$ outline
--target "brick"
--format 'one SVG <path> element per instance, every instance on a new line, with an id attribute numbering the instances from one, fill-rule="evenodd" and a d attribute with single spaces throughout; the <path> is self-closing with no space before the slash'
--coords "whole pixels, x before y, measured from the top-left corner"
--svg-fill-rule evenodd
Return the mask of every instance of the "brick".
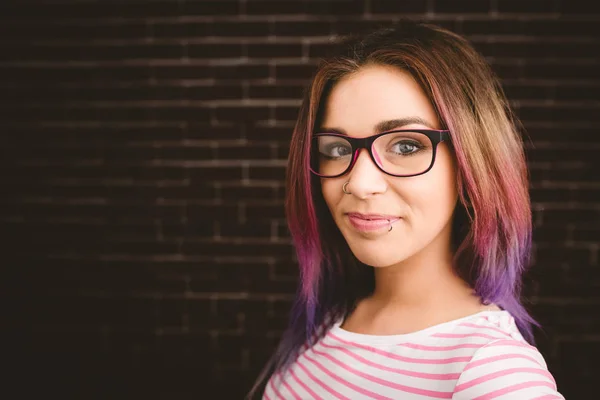
<path id="1" fill-rule="evenodd" d="M 270 24 L 263 22 L 230 21 L 218 21 L 210 24 L 207 35 L 225 37 L 233 37 L 237 36 L 246 37 L 255 37 L 268 36 L 270 33 Z M 203 35 L 195 35 L 199 37 Z"/>
<path id="2" fill-rule="evenodd" d="M 518 115 L 523 121 L 530 122 L 534 121 L 573 122 L 581 122 L 583 121 L 592 123 L 600 120 L 600 115 L 597 111 L 598 107 L 591 105 L 588 106 L 582 105 L 575 107 L 564 107 L 558 106 L 552 107 L 548 107 L 529 105 L 521 105 L 518 109 Z"/>
<path id="3" fill-rule="evenodd" d="M 574 190 L 573 196 L 575 201 L 582 203 L 593 203 L 597 204 L 600 200 L 600 189 L 586 188 L 579 188 L 576 190 Z M 600 240 L 600 236 L 598 239 Z"/>
<path id="4" fill-rule="evenodd" d="M 285 36 L 283 37 L 291 36 L 295 37 L 300 36 L 325 36 L 332 33 L 332 24 L 327 21 L 274 21 L 272 24 L 272 34 L 276 36 Z"/>
<path id="5" fill-rule="evenodd" d="M 555 127 L 551 126 L 545 127 L 539 127 L 531 126 L 526 128 L 528 136 L 532 138 L 533 141 L 563 141 L 568 137 L 569 141 L 574 143 L 589 142 L 596 140 L 594 133 L 596 129 L 589 127 L 579 127 L 575 128 Z M 535 153 L 542 155 L 544 151 L 540 149 L 540 151 L 531 152 L 532 156 Z M 551 157 L 556 160 L 563 156 L 556 158 L 556 154 Z"/>
<path id="6" fill-rule="evenodd" d="M 335 50 L 336 46 L 332 43 L 331 44 L 327 43 L 314 43 L 309 45 L 308 50 L 308 56 L 311 58 L 318 58 L 327 57 L 333 54 Z"/>
<path id="7" fill-rule="evenodd" d="M 566 153 L 564 145 L 557 144 L 557 146 L 552 148 L 548 147 L 544 148 L 526 149 L 526 153 L 529 160 L 535 162 L 564 162 L 573 161 L 594 163 L 596 156 L 596 151 L 592 149 L 586 149 L 579 146 L 567 152 Z M 563 139 L 567 137 L 566 134 Z"/>
<path id="8" fill-rule="evenodd" d="M 567 2 L 563 1 L 559 3 L 559 8 L 561 13 L 566 15 L 577 14 L 582 14 L 587 15 L 592 14 L 596 14 L 600 13 L 600 8 L 598 4 L 584 1 L 580 0 L 572 0 L 574 1 Z"/>
<path id="9" fill-rule="evenodd" d="M 377 29 L 383 26 L 387 26 L 386 22 L 366 20 L 362 18 L 354 19 L 356 18 L 345 18 L 343 19 L 337 19 L 332 22 L 332 33 L 339 35 L 355 34 L 359 32 L 365 32 Z M 400 3 L 396 2 L 385 2 L 386 5 L 404 4 L 404 2 Z"/>
<path id="10" fill-rule="evenodd" d="M 234 146 L 219 146 L 216 150 L 216 158 L 223 160 L 267 160 L 271 158 L 272 149 L 270 145 L 256 144 L 246 144 L 248 145 Z"/>
<path id="11" fill-rule="evenodd" d="M 544 79 L 575 79 L 579 80 L 586 79 L 592 79 L 597 76 L 597 71 L 600 66 L 596 62 L 580 64 L 581 63 L 545 62 L 536 62 L 528 61 L 523 67 L 523 76 L 527 78 Z"/>
<path id="12" fill-rule="evenodd" d="M 264 106 L 250 106 L 246 107 L 226 106 L 222 106 L 215 109 L 215 117 L 219 122 L 230 121 L 240 122 L 241 121 L 257 121 L 269 119 L 269 108 Z"/>
<path id="13" fill-rule="evenodd" d="M 290 79 L 307 80 L 311 78 L 316 71 L 316 66 L 312 65 L 277 65 L 275 69 L 275 79 Z"/>
<path id="14" fill-rule="evenodd" d="M 558 86 L 554 89 L 556 93 L 555 97 L 564 101 L 593 101 L 595 97 L 595 90 L 590 90 L 590 88 L 585 86 L 564 86 L 560 85 L 562 86 Z"/>
<path id="15" fill-rule="evenodd" d="M 544 223 L 556 224 L 575 223 L 575 224 L 584 223 L 600 222 L 600 214 L 599 210 L 579 208 L 572 209 L 559 209 L 545 210 L 543 213 L 543 219 Z"/>
<path id="16" fill-rule="evenodd" d="M 523 22 L 515 19 L 487 19 L 465 19 L 462 23 L 460 33 L 466 35 L 487 35 L 491 34 L 506 35 L 513 35 L 519 33 L 524 33 L 526 28 L 534 21 Z M 543 26 L 549 22 L 548 20 L 544 20 Z M 532 34 L 537 34 L 538 30 L 530 32 Z"/>
<path id="17" fill-rule="evenodd" d="M 164 298 L 159 300 L 158 299 L 157 310 L 158 326 L 166 326 L 179 327 L 183 325 L 183 320 L 188 314 L 185 300 L 174 298 Z"/>
<path id="18" fill-rule="evenodd" d="M 573 200 L 574 196 L 575 196 L 572 190 L 561 188 L 563 189 L 543 188 L 536 188 L 530 190 L 530 194 L 533 202 L 567 202 Z"/>
<path id="19" fill-rule="evenodd" d="M 201 299 L 191 299 L 186 301 L 186 307 L 188 311 L 189 321 L 190 327 L 208 327 L 210 323 L 208 319 L 212 319 L 213 315 L 212 310 L 211 300 Z"/>
<path id="20" fill-rule="evenodd" d="M 220 235 L 223 237 L 237 237 L 270 238 L 271 234 L 271 223 L 268 221 L 259 221 L 261 222 L 243 223 L 229 222 L 220 225 Z"/>
<path id="21" fill-rule="evenodd" d="M 261 220 L 280 219 L 284 219 L 284 209 L 283 204 L 274 203 L 272 204 L 268 204 L 254 205 L 252 204 L 246 205 L 246 211 L 247 219 L 252 220 Z"/>
<path id="22" fill-rule="evenodd" d="M 270 77 L 270 67 L 265 64 L 261 65 L 230 65 L 215 67 L 211 70 L 211 77 L 218 79 L 233 79 L 237 80 L 250 79 L 265 79 Z"/>
<path id="23" fill-rule="evenodd" d="M 549 268 L 552 266 L 559 266 L 564 264 L 571 266 L 579 266 L 590 265 L 591 259 L 591 253 L 589 249 L 583 248 L 578 248 L 556 247 L 557 246 L 551 248 L 547 247 L 541 247 L 537 249 L 536 256 L 536 266 L 543 268 Z"/>
<path id="24" fill-rule="evenodd" d="M 215 100 L 238 99 L 243 96 L 243 91 L 241 86 L 236 84 L 232 85 L 227 85 L 217 85 L 197 87 L 190 87 L 186 88 L 186 98 L 193 100 Z"/>
<path id="25" fill-rule="evenodd" d="M 221 187 L 220 192 L 222 197 L 225 201 L 230 200 L 248 200 L 253 199 L 276 200 L 276 196 L 277 190 L 271 187 L 253 186 L 241 186 L 233 186 Z"/>
<path id="26" fill-rule="evenodd" d="M 554 13 L 559 11 L 559 0 L 531 0 L 527 1 L 511 0 L 497 0 L 497 11 L 503 13 Z"/>
<path id="27" fill-rule="evenodd" d="M 285 167 L 249 167 L 249 178 L 259 180 L 277 180 L 283 182 L 285 179 L 285 174 L 286 172 Z"/>
<path id="28" fill-rule="evenodd" d="M 502 61 L 496 60 L 489 60 L 488 62 L 493 71 L 501 80 L 522 78 L 524 75 L 524 70 L 525 66 L 520 65 L 513 62 Z"/>
<path id="29" fill-rule="evenodd" d="M 235 246 L 237 256 L 259 257 L 286 256 L 292 251 L 290 245 L 286 244 L 266 243 L 258 245 L 253 243 L 236 243 Z M 181 253 L 185 255 L 192 255 L 231 256 L 232 243 L 220 243 L 216 242 L 210 243 L 194 242 L 190 240 L 185 240 L 182 245 Z"/>
<path id="30" fill-rule="evenodd" d="M 288 106 L 277 106 L 275 109 L 275 119 L 282 121 L 296 121 L 297 117 L 298 117 L 299 107 L 292 106 L 286 107 Z"/>
<path id="31" fill-rule="evenodd" d="M 191 58 L 230 58 L 241 57 L 243 54 L 243 48 L 241 44 L 216 44 L 209 43 L 211 44 L 187 44 L 187 55 Z"/>
<path id="32" fill-rule="evenodd" d="M 433 4 L 433 11 L 436 13 L 458 13 L 462 14 L 477 13 L 489 13 L 491 9 L 491 5 L 489 1 L 483 0 L 460 0 L 449 3 L 442 0 L 435 0 Z"/>
<path id="33" fill-rule="evenodd" d="M 202 16 L 213 15 L 234 15 L 240 13 L 240 2 L 233 0 L 204 0 L 199 2 L 195 1 L 187 1 L 180 4 L 182 15 L 198 15 Z"/>
<path id="34" fill-rule="evenodd" d="M 214 221 L 236 221 L 238 214 L 238 205 L 199 205 L 191 204 L 186 207 L 188 221 L 193 224 L 207 223 L 211 223 Z"/>
<path id="35" fill-rule="evenodd" d="M 302 44 L 289 43 L 275 44 L 267 43 L 269 44 L 248 44 L 245 46 L 247 56 L 253 58 L 264 58 L 291 57 L 300 58 L 302 55 Z"/>
<path id="36" fill-rule="evenodd" d="M 172 80 L 195 79 L 204 79 L 213 77 L 213 72 L 211 67 L 205 66 L 191 66 L 179 65 L 175 66 L 155 65 L 151 67 L 151 76 L 158 80 Z"/>
<path id="37" fill-rule="evenodd" d="M 245 138 L 249 140 L 257 141 L 261 140 L 278 141 L 289 142 L 291 138 L 293 131 L 293 127 L 275 126 L 254 125 L 250 125 L 245 128 Z"/>
<path id="38" fill-rule="evenodd" d="M 172 22 L 156 21 L 150 24 L 149 30 L 152 34 L 153 38 L 161 39 L 166 38 L 172 39 L 173 38 L 180 38 L 199 37 L 208 36 L 210 31 L 210 24 L 207 22 L 199 22 L 189 23 L 180 21 Z"/>
<path id="39" fill-rule="evenodd" d="M 549 86 L 536 85 L 518 84 L 504 84 L 503 88 L 507 97 L 512 100 L 534 100 L 542 98 L 549 99 L 555 97 L 554 95 L 556 88 Z M 561 98 L 559 95 L 555 98 Z"/>
<path id="40" fill-rule="evenodd" d="M 596 243 L 600 242 L 600 228 L 597 226 L 587 226 L 583 224 L 577 224 L 573 230 L 573 241 L 578 242 L 596 242 Z M 600 281 L 600 279 L 596 279 L 596 282 Z"/>
<path id="41" fill-rule="evenodd" d="M 291 84 L 287 85 L 282 83 L 283 84 L 250 84 L 248 90 L 248 98 L 265 99 L 298 99 L 302 98 L 304 87 L 303 85 L 295 85 Z"/>
<path id="42" fill-rule="evenodd" d="M 398 2 L 392 2 L 384 0 L 371 0 L 370 5 L 370 12 L 373 14 L 403 13 L 423 13 L 427 12 L 427 2 L 417 0 L 413 0 Z"/>
<path id="43" fill-rule="evenodd" d="M 210 119 L 210 109 L 205 106 L 192 106 L 194 105 L 186 106 L 172 105 L 162 105 L 159 107 L 154 107 L 146 112 L 147 118 L 159 120 L 163 121 L 167 120 L 174 121 L 193 121 L 208 122 Z"/>
<path id="44" fill-rule="evenodd" d="M 147 37 L 148 32 L 146 23 L 134 22 L 124 22 L 120 24 L 104 24 L 100 23 L 86 24 L 79 21 L 63 21 L 60 23 L 52 23 L 52 21 L 42 20 L 32 21 L 22 20 L 18 22 L 12 21 L 8 21 L 0 27 L 1 36 L 6 37 L 11 37 L 15 41 L 30 41 L 33 39 L 42 37 L 48 40 L 66 40 L 76 38 L 79 40 L 91 40 L 99 38 L 110 39 L 138 39 Z"/>
<path id="45" fill-rule="evenodd" d="M 227 124 L 219 125 L 200 123 L 191 123 L 187 129 L 187 136 L 191 139 L 200 139 L 205 140 L 212 139 L 216 140 L 239 139 L 242 137 L 242 128 L 238 125 Z"/>
<path id="46" fill-rule="evenodd" d="M 246 3 L 246 13 L 254 15 L 291 14 L 331 15 L 362 15 L 364 12 L 364 1 L 360 0 L 292 0 L 283 2 L 271 0 L 253 0 Z"/>
<path id="47" fill-rule="evenodd" d="M 160 146 L 155 149 L 154 159 L 175 160 L 208 160 L 214 158 L 216 152 L 212 148 L 201 146 L 188 146 L 181 144 L 183 145 Z"/>
<path id="48" fill-rule="evenodd" d="M 17 47 L 7 48 L 0 56 L 0 60 L 9 61 L 59 61 L 64 60 L 71 61 L 75 60 L 84 61 L 113 61 L 120 60 L 157 59 L 177 59 L 183 56 L 183 47 L 175 44 L 169 45 L 148 44 L 142 45 L 97 45 L 99 44 L 85 46 L 73 45 L 55 45 L 29 44 Z"/>
<path id="49" fill-rule="evenodd" d="M 582 166 L 578 161 L 570 164 L 565 164 L 556 166 L 552 166 L 552 168 L 541 171 L 537 178 L 540 180 L 564 183 L 565 182 L 587 182 L 591 183 L 597 180 L 595 172 L 598 168 L 591 163 Z"/>
<path id="50" fill-rule="evenodd" d="M 564 341 L 564 340 L 559 343 L 560 353 L 560 361 L 564 363 L 564 365 L 574 365 L 571 363 L 575 362 L 584 369 L 579 374 L 580 377 L 586 377 L 590 378 L 594 376 L 594 371 L 596 370 L 594 361 L 600 352 L 600 343 L 592 341 L 586 341 L 582 340 L 574 341 Z"/>
<path id="51" fill-rule="evenodd" d="M 26 4 L 7 3 L 2 5 L 0 9 L 0 15 L 13 17 L 25 17 L 29 18 L 36 17 L 47 17 L 51 16 L 56 17 L 85 18 L 94 17 L 96 18 L 110 16 L 118 14 L 119 10 L 116 3 L 107 5 L 80 3 L 78 4 L 61 3 L 55 4 L 49 3 L 45 3 L 36 4 L 36 8 Z"/>
<path id="52" fill-rule="evenodd" d="M 576 20 L 554 19 L 533 19 L 535 20 L 530 20 L 523 24 L 523 33 L 531 35 L 546 36 L 568 36 L 585 37 L 589 38 L 593 37 L 597 37 L 600 33 L 594 20 Z"/>
<path id="53" fill-rule="evenodd" d="M 555 243 L 562 244 L 567 241 L 568 235 L 568 230 L 566 226 L 558 225 L 560 226 L 552 226 L 544 225 L 534 229 L 533 232 L 533 240 L 537 243 Z"/>
<path id="54" fill-rule="evenodd" d="M 173 222 L 166 222 L 161 224 L 161 232 L 164 237 L 170 239 L 175 237 L 180 238 L 186 236 L 209 238 L 213 238 L 215 234 L 214 225 L 212 222 L 208 222 L 195 220 L 191 220 L 186 223 L 171 221 Z"/>

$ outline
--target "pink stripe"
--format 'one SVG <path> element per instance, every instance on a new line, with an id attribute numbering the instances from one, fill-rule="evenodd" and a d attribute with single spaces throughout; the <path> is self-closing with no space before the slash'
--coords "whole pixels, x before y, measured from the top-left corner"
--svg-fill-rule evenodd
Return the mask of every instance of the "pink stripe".
<path id="1" fill-rule="evenodd" d="M 487 344 L 486 347 L 497 346 L 509 345 L 517 347 L 523 347 L 534 350 L 534 351 L 538 351 L 536 347 L 529 344 L 525 342 L 518 341 L 514 339 L 501 339 Z"/>
<path id="2" fill-rule="evenodd" d="M 532 400 L 551 400 L 556 399 L 565 400 L 563 396 L 561 396 L 554 394 L 547 394 L 549 395 L 545 395 L 531 399 Z"/>
<path id="3" fill-rule="evenodd" d="M 279 374 L 280 380 L 280 384 L 283 384 L 289 392 L 293 395 L 295 399 L 299 400 L 303 400 L 301 398 L 286 381 L 282 378 L 281 374 Z"/>
<path id="4" fill-rule="evenodd" d="M 281 398 L 283 397 L 275 387 L 274 382 L 276 375 L 274 375 L 270 381 L 270 386 L 273 391 L 277 397 L 277 398 Z"/>
<path id="5" fill-rule="evenodd" d="M 329 337 L 330 337 L 339 342 L 357 347 L 389 358 L 403 361 L 421 364 L 446 364 L 460 362 L 468 362 L 471 360 L 471 356 L 466 356 L 456 357 L 441 359 L 421 359 L 402 356 L 391 353 L 384 351 L 378 349 L 373 347 L 345 340 L 338 337 L 335 334 L 329 333 Z"/>
<path id="6" fill-rule="evenodd" d="M 464 334 L 448 333 L 437 333 L 430 336 L 432 336 L 442 338 L 462 338 L 479 337 L 483 338 L 496 340 L 498 339 L 502 339 L 495 336 L 490 335 L 482 333 L 468 333 Z"/>
<path id="7" fill-rule="evenodd" d="M 517 391 L 517 390 L 540 386 L 552 387 L 551 383 L 544 381 L 536 381 L 534 382 L 526 382 L 518 384 L 504 388 L 491 392 L 475 398 L 472 400 L 490 400 L 511 392 Z"/>
<path id="8" fill-rule="evenodd" d="M 322 400 L 323 399 L 319 396 L 312 390 L 303 382 L 299 379 L 295 372 L 291 369 L 290 368 L 290 373 L 291 375 L 301 387 L 309 393 L 310 393 L 313 398 L 320 400 Z"/>
<path id="9" fill-rule="evenodd" d="M 355 369 L 327 354 L 313 349 L 313 352 L 327 358 L 334 363 L 348 371 L 365 379 L 376 383 L 406 392 L 438 398 L 449 399 L 452 397 L 452 392 L 444 392 L 434 391 L 411 387 L 387 381 L 362 372 Z M 383 398 L 374 393 L 369 393 L 369 395 L 378 398 Z"/>
<path id="10" fill-rule="evenodd" d="M 349 388 L 353 389 L 357 392 L 367 396 L 371 396 L 373 398 L 381 400 L 391 400 L 393 399 L 378 394 L 359 387 L 347 381 L 331 372 L 328 368 L 326 368 L 319 362 L 313 359 L 306 354 L 302 355 L 313 363 L 320 369 L 332 378 Z M 318 354 L 319 352 L 313 350 L 314 353 Z"/>
<path id="11" fill-rule="evenodd" d="M 493 327 L 472 323 L 464 322 L 466 323 L 461 323 L 458 325 L 462 326 L 475 328 L 480 329 L 488 329 L 497 332 L 501 334 L 505 337 L 510 337 L 510 334 L 505 331 L 495 327 Z"/>
<path id="12" fill-rule="evenodd" d="M 459 392 L 484 382 L 486 382 L 497 378 L 515 373 L 534 373 L 542 375 L 548 379 L 549 372 L 538 368 L 530 368 L 522 367 L 520 368 L 511 368 L 498 371 L 481 376 L 459 385 L 455 386 L 455 392 Z"/>
<path id="13" fill-rule="evenodd" d="M 391 372 L 425 379 L 446 380 L 458 379 L 460 377 L 460 373 L 437 374 L 431 373 L 418 372 L 404 369 L 394 368 L 379 364 L 368 360 L 341 346 L 330 345 L 326 344 L 322 341 L 319 345 L 327 348 L 336 349 L 363 363 L 372 367 Z"/>
<path id="14" fill-rule="evenodd" d="M 265 392 L 263 394 L 264 399 L 267 400 L 271 400 L 269 396 L 267 394 L 265 389 Z"/>
<path id="15" fill-rule="evenodd" d="M 351 400 L 350 399 L 342 395 L 328 386 L 312 374 L 300 361 L 301 360 L 297 360 L 296 363 L 309 377 L 323 388 L 334 396 L 339 399 L 347 400 Z M 303 356 L 306 357 L 306 355 Z"/>
<path id="16" fill-rule="evenodd" d="M 517 358 L 521 358 L 526 359 L 533 362 L 538 365 L 540 364 L 533 358 L 529 356 L 521 354 L 515 353 L 510 353 L 508 354 L 503 354 L 496 356 L 486 358 L 471 362 L 465 367 L 463 371 L 464 371 L 483 365 L 493 362 L 508 359 Z"/>
<path id="17" fill-rule="evenodd" d="M 458 349 L 469 348 L 480 348 L 484 346 L 483 344 L 468 343 L 464 343 L 455 345 L 445 346 L 434 346 L 424 345 L 413 343 L 401 343 L 397 346 L 402 346 L 419 350 L 432 351 L 436 352 L 445 351 L 450 351 Z"/>

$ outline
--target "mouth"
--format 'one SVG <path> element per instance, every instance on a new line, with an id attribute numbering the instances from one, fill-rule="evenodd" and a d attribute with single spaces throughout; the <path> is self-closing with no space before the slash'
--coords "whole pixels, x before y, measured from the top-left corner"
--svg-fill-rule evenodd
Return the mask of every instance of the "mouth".
<path id="1" fill-rule="evenodd" d="M 379 214 L 364 214 L 352 212 L 344 214 L 347 216 L 350 223 L 356 230 L 363 232 L 369 232 L 382 230 L 389 230 L 391 224 L 401 219 L 402 218 L 395 215 Z"/>

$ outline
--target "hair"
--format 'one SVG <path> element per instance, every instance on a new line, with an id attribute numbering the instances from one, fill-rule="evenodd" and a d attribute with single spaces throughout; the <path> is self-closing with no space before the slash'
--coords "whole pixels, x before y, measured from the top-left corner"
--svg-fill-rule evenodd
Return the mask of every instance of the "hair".
<path id="1" fill-rule="evenodd" d="M 278 346 L 249 393 L 250 398 L 271 373 L 284 372 L 304 348 L 312 345 L 340 318 L 349 314 L 360 300 L 374 290 L 374 269 L 360 262 L 352 253 L 336 225 L 322 197 L 319 178 L 309 172 L 311 136 L 321 121 L 328 96 L 332 88 L 340 79 L 369 65 L 393 66 L 410 74 L 418 83 L 433 106 L 444 129 L 450 130 L 450 147 L 456 159 L 458 171 L 457 181 L 459 197 L 452 221 L 452 246 L 456 271 L 473 289 L 485 304 L 494 303 L 512 315 L 520 332 L 528 343 L 535 346 L 532 325 L 540 327 L 521 303 L 522 276 L 530 262 L 532 230 L 531 206 L 528 189 L 529 179 L 521 134 L 523 127 L 511 109 L 498 79 L 486 61 L 464 37 L 438 26 L 423 22 L 403 19 L 397 23 L 363 34 L 350 36 L 341 41 L 333 55 L 322 60 L 305 92 L 291 140 L 286 180 L 286 216 L 298 259 L 300 279 L 288 326 Z"/>

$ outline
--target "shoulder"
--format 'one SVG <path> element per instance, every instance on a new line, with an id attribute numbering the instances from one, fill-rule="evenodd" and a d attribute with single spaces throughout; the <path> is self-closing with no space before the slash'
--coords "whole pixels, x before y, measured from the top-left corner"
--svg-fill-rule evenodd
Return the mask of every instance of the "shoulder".
<path id="1" fill-rule="evenodd" d="M 462 371 L 454 389 L 453 399 L 495 398 L 502 395 L 514 396 L 520 399 L 530 399 L 545 395 L 550 399 L 565 399 L 557 390 L 556 382 L 548 370 L 544 358 L 535 346 L 530 345 L 524 341 L 513 337 L 493 339 L 477 350 Z"/>

